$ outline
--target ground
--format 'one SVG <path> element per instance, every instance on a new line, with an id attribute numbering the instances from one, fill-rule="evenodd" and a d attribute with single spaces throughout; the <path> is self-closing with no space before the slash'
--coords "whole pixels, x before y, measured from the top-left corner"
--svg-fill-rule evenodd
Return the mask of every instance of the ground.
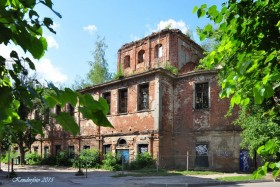
<path id="1" fill-rule="evenodd" d="M 88 170 L 87 176 L 74 176 L 78 169 L 70 168 L 57 167 L 41 166 L 15 166 L 15 172 L 17 173 L 17 177 L 11 178 L 6 178 L 8 167 L 7 169 L 7 165 L 2 165 L 3 172 L 0 173 L 1 178 L 0 179 L 1 185 L 6 187 L 11 186 L 19 186 L 23 187 L 28 186 L 73 186 L 87 186 L 110 187 L 117 187 L 121 186 L 130 187 L 167 186 L 204 186 L 210 184 L 220 184 L 215 179 L 219 177 L 241 175 L 236 173 L 229 173 L 210 175 L 188 176 L 179 176 L 145 177 L 120 177 L 116 178 L 111 176 L 113 176 L 123 171 L 113 172 L 98 170 Z M 276 186 L 280 186 L 279 182 L 270 182 L 273 180 L 266 180 L 265 182 L 261 180 L 260 186 L 268 186 L 272 187 Z M 230 186 L 228 184 L 224 186 Z M 237 186 L 236 184 L 231 186 Z"/>

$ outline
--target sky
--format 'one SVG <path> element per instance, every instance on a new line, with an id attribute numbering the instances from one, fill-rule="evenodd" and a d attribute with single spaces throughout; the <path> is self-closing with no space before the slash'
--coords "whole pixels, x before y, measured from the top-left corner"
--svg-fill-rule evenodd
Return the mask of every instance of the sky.
<path id="1" fill-rule="evenodd" d="M 199 7 L 203 4 L 210 6 L 216 4 L 219 8 L 225 0 L 138 0 L 136 1 L 129 0 L 53 0 L 53 9 L 61 14 L 62 18 L 57 17 L 52 11 L 40 5 L 37 10 L 40 15 L 52 18 L 54 22 L 53 27 L 57 34 L 53 34 L 44 29 L 44 35 L 48 42 L 48 50 L 43 58 L 36 62 L 36 67 L 38 78 L 43 81 L 51 81 L 58 84 L 70 87 L 74 80 L 78 79 L 85 76 L 89 70 L 89 66 L 88 61 L 93 61 L 92 51 L 94 51 L 95 43 L 97 36 L 105 37 L 105 43 L 107 44 L 106 55 L 109 71 L 112 73 L 116 72 L 117 62 L 117 51 L 122 45 L 142 38 L 154 32 L 164 29 L 167 25 L 171 24 L 171 28 L 176 28 L 181 29 L 184 34 L 187 31 L 191 32 L 194 40 L 199 44 L 199 39 L 196 33 L 196 28 L 201 27 L 211 22 L 206 18 L 198 18 L 197 15 L 192 13 L 195 5 Z M 10 51 L 16 47 L 12 46 L 5 46 L 0 43 L 0 54 L 7 57 Z"/>

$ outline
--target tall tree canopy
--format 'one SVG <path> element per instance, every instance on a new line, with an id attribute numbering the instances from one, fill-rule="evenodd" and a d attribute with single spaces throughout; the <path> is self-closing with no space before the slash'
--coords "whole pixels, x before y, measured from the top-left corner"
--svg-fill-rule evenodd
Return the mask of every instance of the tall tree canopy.
<path id="1" fill-rule="evenodd" d="M 111 74 L 109 73 L 108 66 L 105 53 L 108 46 L 107 46 L 105 42 L 105 38 L 103 38 L 101 39 L 98 35 L 97 40 L 95 43 L 95 48 L 93 52 L 92 51 L 93 61 L 89 61 L 90 69 L 90 70 L 87 75 L 88 78 L 93 85 L 98 84 L 106 82 L 110 80 L 111 80 Z"/>
<path id="2" fill-rule="evenodd" d="M 48 84 L 48 88 L 40 88 L 36 89 L 20 80 L 20 75 L 28 75 L 28 70 L 24 67 L 23 63 L 27 63 L 30 69 L 35 70 L 34 64 L 30 58 L 24 57 L 20 57 L 16 51 L 10 52 L 10 59 L 6 59 L 0 55 L 0 131 L 1 139 L 5 135 L 4 131 L 8 128 L 17 133 L 18 124 L 24 125 L 24 128 L 31 127 L 39 133 L 42 133 L 42 123 L 31 123 L 22 118 L 20 114 L 20 106 L 24 106 L 28 108 L 33 108 L 33 100 L 39 100 L 47 105 L 47 107 L 52 108 L 57 105 L 64 106 L 69 103 L 73 106 L 78 106 L 77 110 L 82 113 L 84 118 L 92 120 L 95 124 L 105 126 L 112 126 L 106 117 L 109 108 L 105 99 L 94 100 L 92 96 L 88 94 L 81 95 L 80 93 L 75 92 L 68 88 L 61 90 L 57 88 L 51 83 Z M 42 4 L 60 17 L 62 16 L 53 9 L 53 4 L 51 0 L 0 0 L 0 43 L 5 45 L 12 44 L 18 46 L 24 50 L 24 52 L 28 52 L 36 59 L 40 59 L 44 54 L 47 49 L 47 44 L 46 40 L 43 36 L 43 26 L 52 32 L 56 33 L 51 27 L 53 23 L 52 19 L 47 17 L 41 18 L 36 10 L 37 4 Z M 61 124 L 65 130 L 72 132 L 75 136 L 79 131 L 79 127 L 77 123 L 69 113 L 63 112 L 54 116 L 57 122 Z"/>
<path id="3" fill-rule="evenodd" d="M 220 94 L 221 97 L 231 97 L 231 106 L 238 105 L 245 106 L 252 103 L 263 106 L 264 111 L 263 118 L 265 116 L 279 123 L 278 117 L 280 110 L 280 2 L 277 0 L 228 0 L 219 11 L 216 5 L 209 7 L 205 4 L 194 8 L 194 12 L 197 12 L 198 17 L 206 16 L 217 25 L 217 29 L 214 30 L 211 24 L 206 25 L 200 32 L 200 39 L 202 40 L 212 36 L 215 30 L 220 33 L 218 44 L 215 47 L 202 61 L 203 66 L 209 69 L 219 68 L 220 80 L 222 90 Z M 265 144 L 258 149 L 259 155 L 274 155 L 280 152 L 280 137 L 278 135 L 272 139 L 267 140 Z M 278 176 L 280 171 L 280 160 L 270 162 L 266 162 L 264 166 L 260 168 L 256 174 L 265 174 L 268 167 L 274 170 L 274 176 Z"/>
<path id="4" fill-rule="evenodd" d="M 72 88 L 76 90 L 85 88 L 94 85 L 104 83 L 108 81 L 112 80 L 112 74 L 109 72 L 108 65 L 106 58 L 106 50 L 108 46 L 105 42 L 105 38 L 100 38 L 100 36 L 97 36 L 97 39 L 95 43 L 95 47 L 93 53 L 92 51 L 93 60 L 88 62 L 90 67 L 89 68 L 89 72 L 87 73 L 85 78 L 83 78 L 79 76 L 76 77 L 76 79 L 72 85 Z"/>

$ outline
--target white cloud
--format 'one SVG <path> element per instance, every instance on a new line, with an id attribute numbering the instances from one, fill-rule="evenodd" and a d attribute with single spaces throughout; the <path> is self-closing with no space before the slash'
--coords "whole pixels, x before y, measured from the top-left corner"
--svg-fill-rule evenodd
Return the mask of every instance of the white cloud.
<path id="1" fill-rule="evenodd" d="M 53 36 L 45 36 L 46 39 L 48 44 L 48 48 L 54 48 L 58 49 L 59 48 L 59 44 L 57 42 L 54 38 Z"/>
<path id="2" fill-rule="evenodd" d="M 89 25 L 84 27 L 83 26 L 83 30 L 84 30 L 90 33 L 91 34 L 97 30 L 97 27 L 94 25 Z"/>
<path id="3" fill-rule="evenodd" d="M 171 28 L 172 29 L 179 29 L 184 33 L 190 32 L 189 28 L 184 21 L 180 20 L 181 21 L 176 21 L 172 19 L 168 19 L 170 20 L 162 21 L 161 21 L 157 24 L 156 29 L 150 29 L 151 32 L 155 32 L 165 29 L 167 27 Z M 150 28 L 150 26 L 146 26 L 149 28 Z"/>
<path id="4" fill-rule="evenodd" d="M 68 79 L 67 75 L 63 74 L 60 70 L 59 68 L 55 67 L 52 63 L 50 59 L 45 58 L 39 61 L 41 62 L 35 62 L 36 70 L 36 71 L 38 75 L 41 82 L 47 81 L 51 81 L 51 82 L 59 84 L 61 83 L 65 83 Z"/>

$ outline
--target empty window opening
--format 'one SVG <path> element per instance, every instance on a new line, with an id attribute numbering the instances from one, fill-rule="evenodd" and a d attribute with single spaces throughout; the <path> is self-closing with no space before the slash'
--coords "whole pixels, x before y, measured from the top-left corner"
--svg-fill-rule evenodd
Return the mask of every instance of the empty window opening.
<path id="1" fill-rule="evenodd" d="M 162 44 L 159 44 L 155 46 L 155 58 L 161 58 L 162 56 L 163 49 Z"/>
<path id="2" fill-rule="evenodd" d="M 68 150 L 69 158 L 74 158 L 75 156 L 75 148 L 72 144 L 71 146 L 68 146 Z"/>
<path id="3" fill-rule="evenodd" d="M 59 115 L 61 112 L 61 106 L 60 105 L 56 105 L 55 110 L 55 114 Z"/>
<path id="4" fill-rule="evenodd" d="M 44 158 L 47 158 L 49 155 L 49 148 L 50 147 L 46 146 L 44 148 Z"/>
<path id="5" fill-rule="evenodd" d="M 38 153 L 38 146 L 34 146 L 33 149 L 34 153 Z"/>
<path id="6" fill-rule="evenodd" d="M 102 96 L 107 102 L 108 106 L 109 106 L 109 110 L 107 114 L 109 115 L 111 112 L 110 113 L 111 107 L 111 92 L 105 92 L 107 93 L 103 93 Z"/>
<path id="7" fill-rule="evenodd" d="M 118 143 L 119 146 L 123 146 L 127 145 L 127 143 L 125 139 L 120 139 Z"/>
<path id="8" fill-rule="evenodd" d="M 90 149 L 90 146 L 89 145 L 85 145 L 84 144 L 83 149 Z"/>
<path id="9" fill-rule="evenodd" d="M 36 120 L 40 120 L 40 114 L 39 109 L 35 109 L 35 114 L 34 119 Z"/>
<path id="10" fill-rule="evenodd" d="M 195 87 L 195 108 L 198 109 L 202 109 L 209 108 L 209 83 L 199 83 L 201 84 L 196 84 Z"/>
<path id="11" fill-rule="evenodd" d="M 138 154 L 142 154 L 146 152 L 148 152 L 148 144 L 139 144 L 138 147 Z"/>
<path id="12" fill-rule="evenodd" d="M 138 98 L 138 110 L 142 110 L 149 109 L 149 84 L 141 84 L 143 85 L 139 85 Z"/>
<path id="13" fill-rule="evenodd" d="M 108 145 L 104 145 L 104 154 L 112 153 L 111 152 L 111 145 L 109 143 Z"/>
<path id="14" fill-rule="evenodd" d="M 127 93 L 127 89 L 123 89 L 119 90 L 119 103 L 118 112 L 121 113 L 127 113 L 127 102 L 128 98 Z"/>
<path id="15" fill-rule="evenodd" d="M 74 116 L 74 110 L 75 110 L 73 106 L 69 103 L 66 105 L 66 111 L 72 116 Z"/>
<path id="16" fill-rule="evenodd" d="M 140 63 L 144 62 L 145 58 L 145 51 L 144 50 L 140 50 L 138 53 L 138 63 Z"/>
<path id="17" fill-rule="evenodd" d="M 123 68 L 125 69 L 130 67 L 130 57 L 131 56 L 127 55 L 124 57 L 124 61 Z"/>
<path id="18" fill-rule="evenodd" d="M 61 150 L 61 145 L 55 145 L 55 154 L 57 155 Z"/>

